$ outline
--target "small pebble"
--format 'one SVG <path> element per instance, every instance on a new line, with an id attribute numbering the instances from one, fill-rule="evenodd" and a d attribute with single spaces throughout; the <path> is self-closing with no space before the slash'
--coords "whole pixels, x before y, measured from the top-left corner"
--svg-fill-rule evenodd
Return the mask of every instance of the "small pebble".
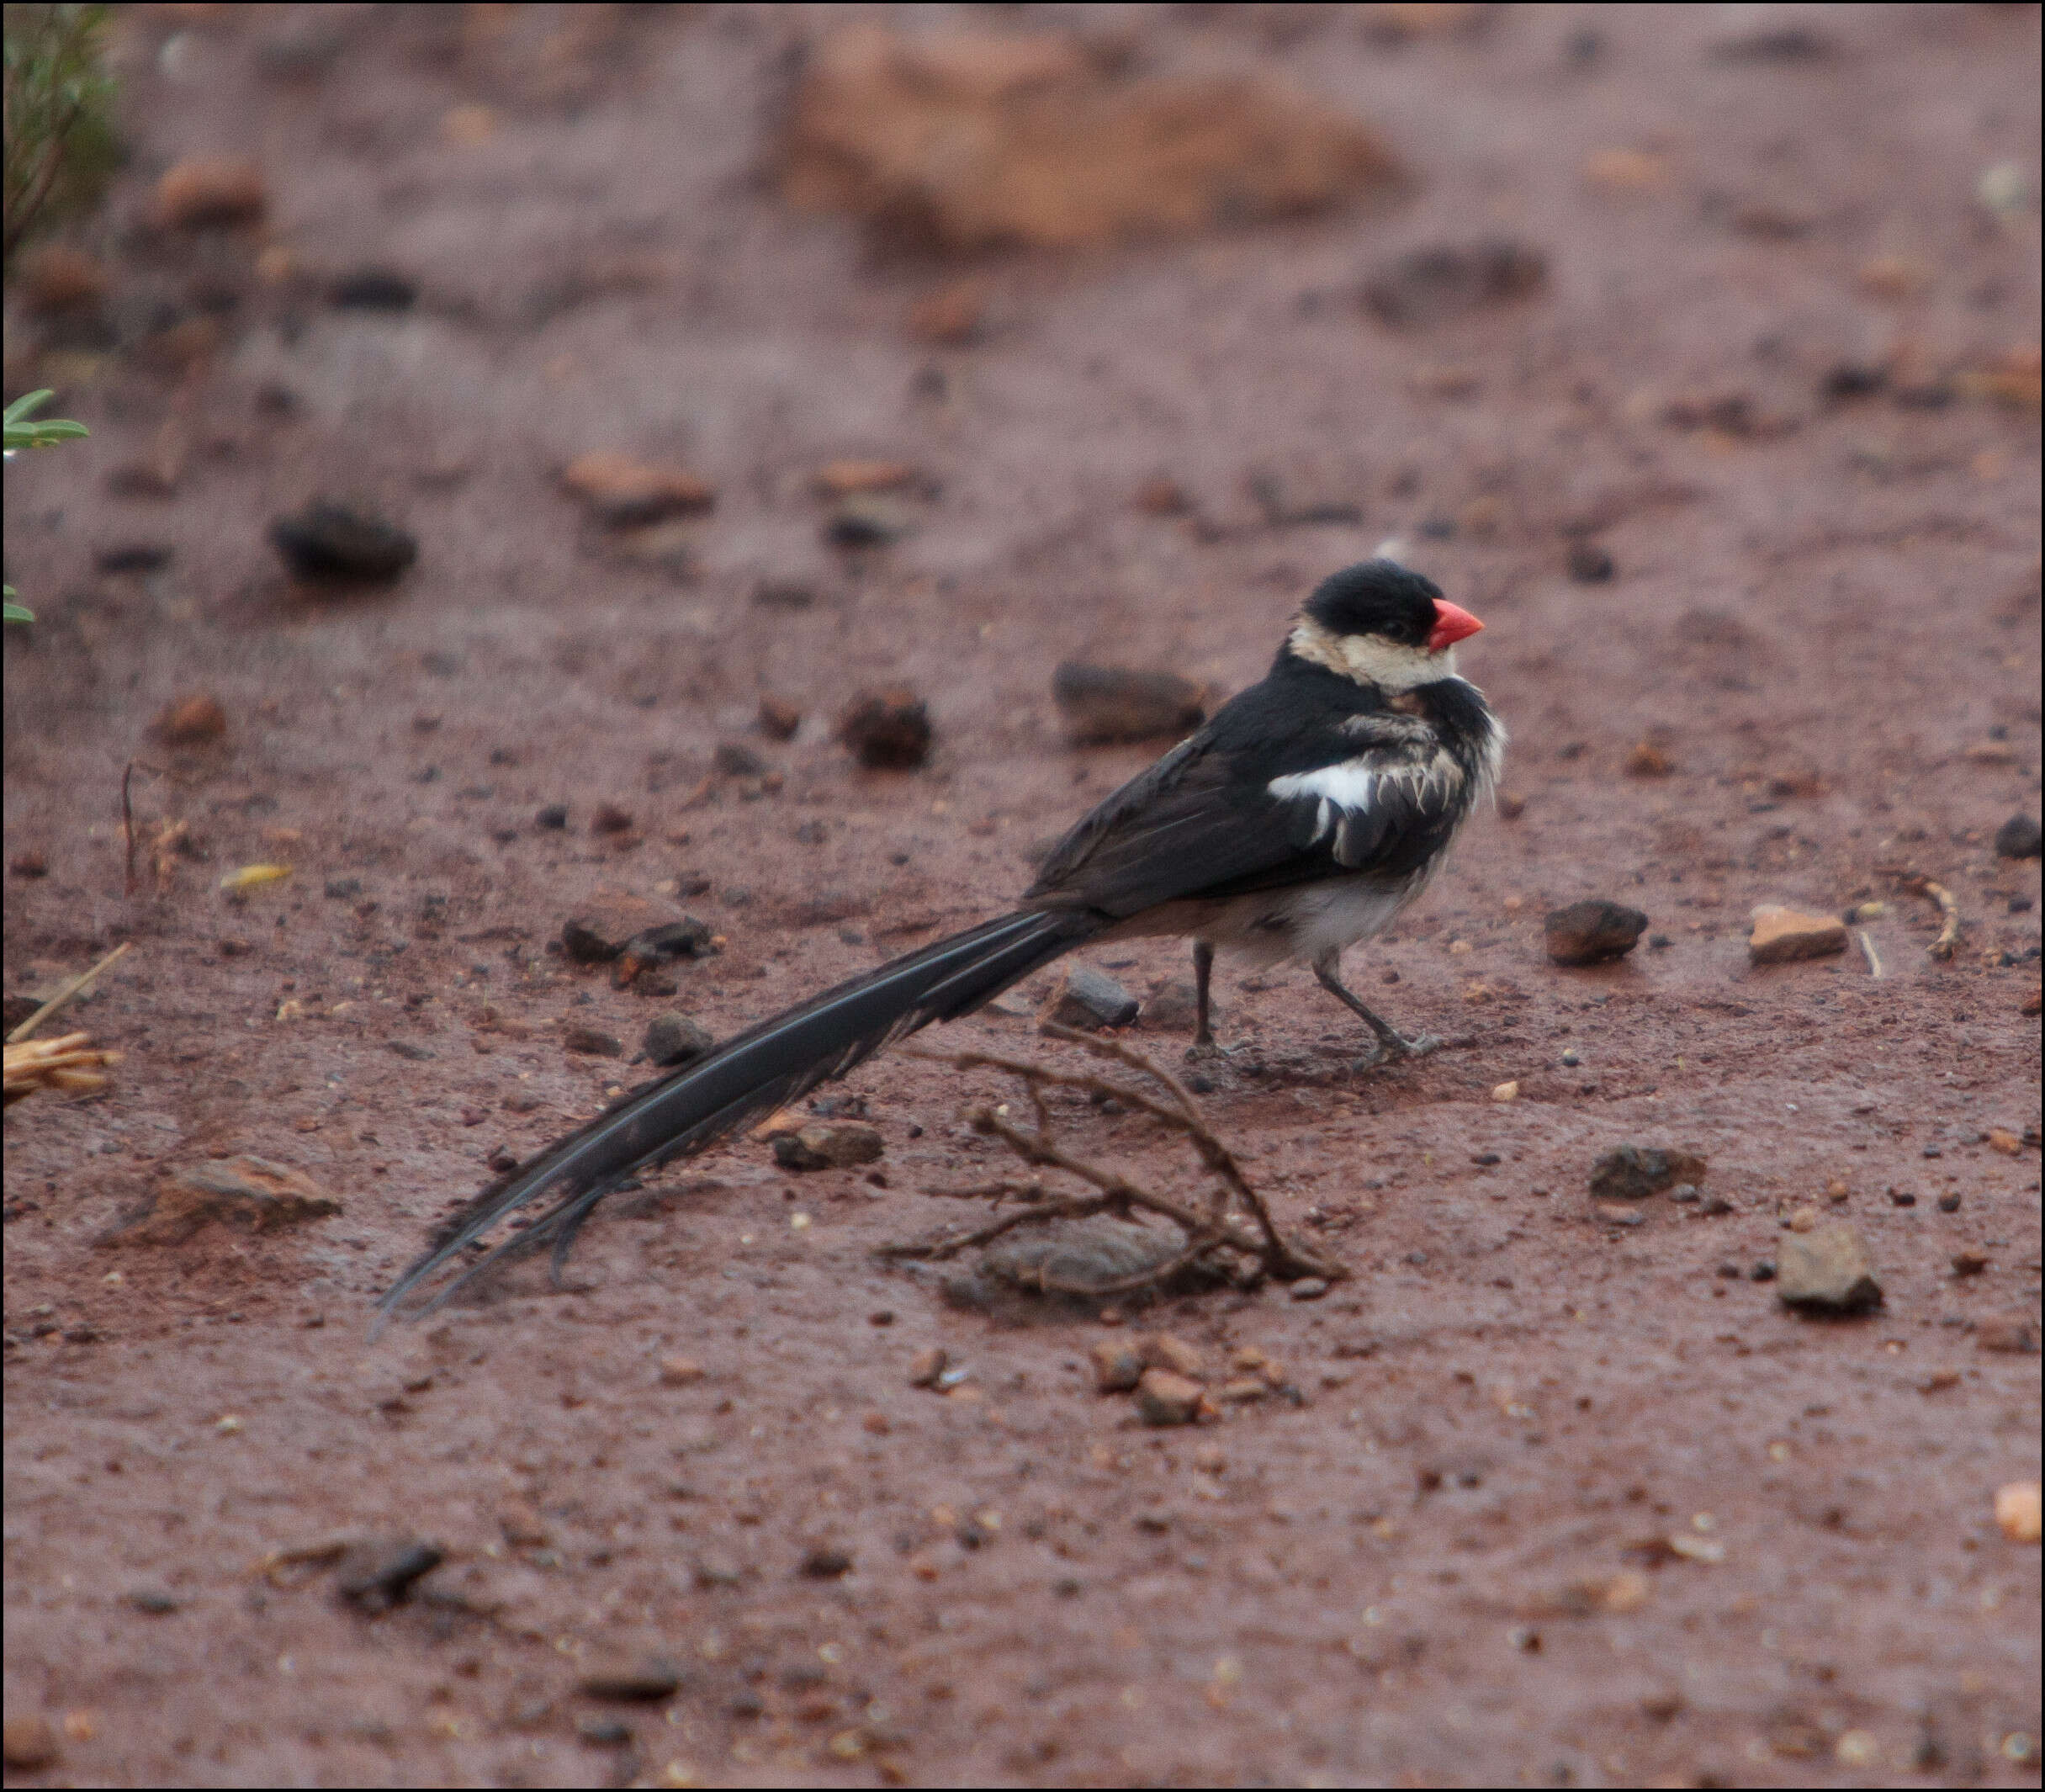
<path id="1" fill-rule="evenodd" d="M 1163 1369 L 1152 1368 L 1144 1371 L 1136 1390 L 1139 1413 L 1147 1424 L 1155 1426 L 1173 1426 L 1195 1423 L 1198 1418 L 1214 1411 L 1200 1382 Z"/>
<path id="2" fill-rule="evenodd" d="M 177 1612 L 182 1604 L 174 1595 L 159 1588 L 141 1587 L 130 1589 L 125 1596 L 126 1603 L 135 1610 L 151 1615 L 167 1615 Z"/>
<path id="3" fill-rule="evenodd" d="M 1786 1235 L 1778 1249 L 1777 1294 L 1785 1304 L 1809 1312 L 1846 1314 L 1863 1312 L 1883 1304 L 1883 1291 L 1870 1266 L 1866 1249 L 1856 1228 L 1837 1222 L 1820 1226 L 1808 1233 Z"/>
<path id="4" fill-rule="evenodd" d="M 210 693 L 202 692 L 187 696 L 167 704 L 153 722 L 151 731 L 166 745 L 188 746 L 208 744 L 220 740 L 227 729 L 227 718 L 220 702 Z"/>
<path id="5" fill-rule="evenodd" d="M 1289 1289 L 1289 1297 L 1295 1302 L 1309 1302 L 1322 1298 L 1328 1291 L 1331 1285 L 1324 1279 L 1309 1276 L 1298 1279 L 1290 1283 Z"/>
<path id="6" fill-rule="evenodd" d="M 1111 976 L 1080 960 L 1069 963 L 1044 1012 L 1046 1018 L 1061 1025 L 1089 1031 L 1129 1025 L 1137 1017 L 1140 1004 Z"/>
<path id="7" fill-rule="evenodd" d="M 1593 1199 L 1633 1201 L 1644 1199 L 1682 1183 L 1695 1185 L 1703 1183 L 1708 1166 L 1705 1159 L 1689 1153 L 1626 1144 L 1606 1153 L 1597 1160 L 1590 1174 L 1589 1190 Z"/>
<path id="8" fill-rule="evenodd" d="M 0 1737 L 4 1739 L 0 1749 L 7 1768 L 26 1771 L 38 1769 L 53 1764 L 59 1758 L 60 1747 L 56 1728 L 48 1718 L 40 1714 L 8 1715 Z"/>
<path id="9" fill-rule="evenodd" d="M 2007 1483 L 1996 1490 L 1994 1501 L 1995 1521 L 2005 1538 L 2015 1544 L 2036 1545 L 2041 1539 L 2041 1482 L 2034 1481 Z"/>
<path id="10" fill-rule="evenodd" d="M 1977 1348 L 1992 1353 L 2019 1355 L 2038 1355 L 2039 1348 L 2038 1329 L 2026 1316 L 2013 1316 L 1984 1321 L 1975 1328 Z"/>
<path id="11" fill-rule="evenodd" d="M 799 729 L 803 718 L 803 711 L 792 702 L 770 695 L 760 697 L 755 721 L 760 731 L 770 739 L 784 742 L 792 739 Z"/>
<path id="12" fill-rule="evenodd" d="M 268 538 L 297 578 L 313 583 L 389 583 L 398 578 L 416 559 L 418 547 L 416 537 L 379 517 L 324 500 L 315 500 L 296 514 L 276 517 L 269 526 Z"/>
<path id="13" fill-rule="evenodd" d="M 1143 1355 L 1132 1339 L 1105 1339 L 1093 1345 L 1089 1352 L 1094 1368 L 1097 1391 L 1105 1394 L 1131 1392 L 1139 1383 L 1145 1368 Z"/>
<path id="14" fill-rule="evenodd" d="M 646 1027 L 642 1047 L 649 1062 L 664 1068 L 687 1063 L 707 1052 L 715 1043 L 712 1035 L 699 1024 L 671 1010 L 656 1016 Z"/>
<path id="15" fill-rule="evenodd" d="M 1603 899 L 1586 899 L 1551 912 L 1544 921 L 1544 947 L 1552 962 L 1566 966 L 1589 965 L 1622 957 L 1631 951 L 1649 925 L 1648 916 L 1639 910 Z"/>
<path id="16" fill-rule="evenodd" d="M 582 1055 L 615 1058 L 623 1055 L 623 1042 L 615 1036 L 593 1027 L 576 1026 L 566 1030 L 563 1035 L 563 1046 L 568 1052 Z"/>
<path id="17" fill-rule="evenodd" d="M 1962 1205 L 1962 1198 L 1958 1193 L 1947 1193 L 1938 1197 L 1936 1204 L 1939 1211 L 1945 1213 L 1958 1212 Z"/>
<path id="18" fill-rule="evenodd" d="M 199 156 L 180 161 L 166 172 L 158 182 L 156 196 L 156 219 L 167 227 L 186 230 L 247 225 L 260 221 L 267 208 L 267 189 L 261 171 L 252 161 L 234 156 Z"/>
<path id="19" fill-rule="evenodd" d="M 2015 860 L 2039 857 L 2041 854 L 2041 824 L 2037 819 L 2020 812 L 2012 815 L 2000 825 L 1995 837 L 1995 850 L 2000 856 Z"/>
<path id="20" fill-rule="evenodd" d="M 379 1613 L 406 1600 L 415 1583 L 441 1564 L 446 1556 L 440 1545 L 418 1539 L 399 1538 L 368 1541 L 354 1546 L 343 1557 L 337 1572 L 336 1591 L 342 1600 L 370 1613 Z"/>
<path id="21" fill-rule="evenodd" d="M 1081 744 L 1136 741 L 1162 737 L 1179 738 L 1199 726 L 1205 718 L 1205 689 L 1173 673 L 1066 661 L 1056 668 L 1052 694 L 1073 740 Z"/>
<path id="22" fill-rule="evenodd" d="M 672 517 L 697 515 L 715 508 L 716 487 L 684 468 L 673 464 L 644 462 L 618 450 L 601 450 L 581 455 L 561 471 L 563 488 L 584 503 L 594 521 L 604 528 L 615 530 L 640 528 Z"/>
<path id="23" fill-rule="evenodd" d="M 1846 927 L 1834 915 L 1804 913 L 1778 905 L 1757 905 L 1752 912 L 1752 927 L 1748 944 L 1751 963 L 1757 966 L 1775 964 L 1842 952 L 1847 943 Z"/>
<path id="24" fill-rule="evenodd" d="M 1382 263 L 1366 280 L 1361 294 L 1362 307 L 1380 322 L 1395 328 L 1417 328 L 1439 323 L 1479 309 L 1521 300 L 1542 289 L 1547 283 L 1547 259 L 1539 249 L 1508 238 L 1491 238 L 1471 242 L 1433 245 L 1414 249 Z"/>
<path id="25" fill-rule="evenodd" d="M 1615 564 L 1610 553 L 1599 543 L 1581 538 L 1572 542 L 1568 554 L 1569 575 L 1576 582 L 1592 584 L 1608 582 L 1615 575 Z"/>
<path id="26" fill-rule="evenodd" d="M 1576 1068 L 1580 1066 L 1582 1061 L 1581 1056 L 1575 1048 L 1566 1048 L 1560 1055 L 1560 1063 L 1566 1068 Z"/>
<path id="27" fill-rule="evenodd" d="M 809 1550 L 801 1562 L 801 1573 L 806 1577 L 817 1579 L 837 1579 L 850 1572 L 854 1565 L 854 1558 L 848 1551 L 834 1546 L 819 1546 Z"/>
<path id="28" fill-rule="evenodd" d="M 1491 1092 L 1491 1099 L 1495 1101 L 1503 1103 L 1517 1100 L 1520 1093 L 1520 1083 L 1516 1080 L 1510 1080 L 1495 1086 Z"/>
<path id="29" fill-rule="evenodd" d="M 837 728 L 838 737 L 850 748 L 861 765 L 877 769 L 911 770 L 924 763 L 930 754 L 933 733 L 927 708 L 922 699 L 903 687 L 862 693 L 841 713 Z"/>
<path id="30" fill-rule="evenodd" d="M 1203 1353 L 1195 1345 L 1168 1333 L 1141 1335 L 1133 1340 L 1146 1366 L 1161 1369 L 1190 1380 L 1205 1381 L 1206 1371 Z"/>
<path id="31" fill-rule="evenodd" d="M 877 1127 L 862 1121 L 845 1121 L 806 1125 L 793 1132 L 775 1135 L 771 1144 L 777 1165 L 798 1173 L 829 1169 L 845 1169 L 878 1160 L 885 1153 L 884 1139 Z"/>
<path id="32" fill-rule="evenodd" d="M 336 309 L 393 312 L 410 310 L 418 299 L 419 287 L 416 279 L 392 269 L 372 267 L 358 269 L 336 277 L 328 286 L 326 296 L 329 305 Z"/>
<path id="33" fill-rule="evenodd" d="M 672 1387 L 691 1385 L 702 1380 L 704 1374 L 702 1365 L 691 1359 L 675 1355 L 665 1355 L 659 1360 L 659 1380 L 661 1386 Z"/>
<path id="34" fill-rule="evenodd" d="M 831 546 L 845 549 L 865 549 L 888 545 L 911 533 L 916 525 L 914 513 L 901 501 L 881 495 L 850 496 L 837 505 L 823 526 L 824 539 Z"/>
<path id="35" fill-rule="evenodd" d="M 1950 1259 L 1952 1270 L 1957 1278 L 1968 1279 L 1980 1275 L 1989 1268 L 1990 1259 L 1984 1254 L 1977 1251 L 1967 1250 L 1954 1254 Z"/>
<path id="36" fill-rule="evenodd" d="M 615 1702 L 651 1702 L 671 1697 L 683 1685 L 683 1675 L 673 1662 L 658 1654 L 602 1662 L 585 1670 L 577 1680 L 578 1690 L 588 1697 Z"/>
<path id="37" fill-rule="evenodd" d="M 940 1347 L 930 1347 L 921 1351 L 913 1359 L 909 1380 L 909 1386 L 919 1388 L 935 1388 L 949 1362 L 948 1353 Z"/>

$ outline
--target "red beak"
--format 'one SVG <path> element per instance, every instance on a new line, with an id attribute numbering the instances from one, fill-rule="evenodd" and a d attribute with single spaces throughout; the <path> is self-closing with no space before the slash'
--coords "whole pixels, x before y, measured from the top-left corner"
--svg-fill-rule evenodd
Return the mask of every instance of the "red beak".
<path id="1" fill-rule="evenodd" d="M 1459 641 L 1482 630 L 1486 625 L 1472 614 L 1444 598 L 1435 601 L 1437 620 L 1426 644 L 1430 652 L 1440 652 Z"/>

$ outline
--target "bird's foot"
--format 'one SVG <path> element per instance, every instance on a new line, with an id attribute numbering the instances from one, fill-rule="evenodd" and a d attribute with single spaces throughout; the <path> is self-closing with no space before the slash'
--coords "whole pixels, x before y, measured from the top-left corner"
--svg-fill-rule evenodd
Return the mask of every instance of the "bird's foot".
<path id="1" fill-rule="evenodd" d="M 1370 1053 L 1358 1060 L 1353 1068 L 1360 1070 L 1374 1068 L 1386 1063 L 1426 1057 L 1440 1048 L 1444 1042 L 1435 1036 L 1418 1034 L 1410 1037 L 1393 1031 L 1378 1040 Z"/>

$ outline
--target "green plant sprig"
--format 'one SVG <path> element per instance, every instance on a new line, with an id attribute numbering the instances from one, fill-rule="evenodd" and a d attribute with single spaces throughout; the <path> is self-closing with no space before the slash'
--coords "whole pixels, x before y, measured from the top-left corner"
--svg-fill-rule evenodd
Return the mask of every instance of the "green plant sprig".
<path id="1" fill-rule="evenodd" d="M 87 437 L 89 431 L 76 421 L 56 419 L 30 421 L 30 414 L 54 396 L 53 389 L 44 389 L 24 395 L 6 406 L 4 413 L 4 455 L 10 461 L 19 450 L 50 447 L 59 442 Z M 34 621 L 34 612 L 15 602 L 15 589 L 9 584 L 5 588 L 4 622 L 26 623 Z"/>

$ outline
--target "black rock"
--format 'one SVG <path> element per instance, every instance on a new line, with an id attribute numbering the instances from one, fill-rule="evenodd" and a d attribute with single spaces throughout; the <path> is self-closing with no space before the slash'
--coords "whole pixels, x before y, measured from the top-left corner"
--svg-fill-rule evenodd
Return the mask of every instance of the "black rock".
<path id="1" fill-rule="evenodd" d="M 1576 582 L 1589 583 L 1608 582 L 1615 575 L 1615 564 L 1610 553 L 1599 543 L 1580 538 L 1571 544 L 1568 557 L 1568 573 Z"/>
<path id="2" fill-rule="evenodd" d="M 2010 817 L 1997 831 L 1995 840 L 1995 849 L 1999 856 L 2016 860 L 2040 857 L 2041 854 L 2041 824 L 2037 819 L 2020 813 Z"/>
<path id="3" fill-rule="evenodd" d="M 1083 743 L 1139 740 L 1168 735 L 1177 738 L 1198 727 L 1205 717 L 1203 689 L 1176 674 L 1068 661 L 1060 664 L 1054 673 L 1052 694 L 1074 740 Z"/>
<path id="4" fill-rule="evenodd" d="M 649 1059 L 659 1067 L 670 1068 L 689 1063 L 709 1051 L 715 1042 L 710 1033 L 700 1025 L 674 1011 L 657 1015 L 647 1026 L 642 1044 Z"/>
<path id="5" fill-rule="evenodd" d="M 568 825 L 569 814 L 566 805 L 556 803 L 544 806 L 535 814 L 535 824 L 542 829 L 563 830 Z"/>
<path id="6" fill-rule="evenodd" d="M 340 276 L 331 284 L 326 294 L 329 305 L 334 308 L 397 312 L 410 310 L 418 299 L 418 284 L 408 276 L 387 268 L 367 268 Z"/>
<path id="7" fill-rule="evenodd" d="M 1071 964 L 1048 1012 L 1048 1018 L 1064 1026 L 1085 1030 L 1127 1026 L 1136 1018 L 1140 1003 L 1111 976 L 1081 962 Z"/>
<path id="8" fill-rule="evenodd" d="M 1544 923 L 1545 946 L 1550 958 L 1558 964 L 1574 966 L 1592 964 L 1622 957 L 1631 951 L 1649 925 L 1649 917 L 1640 911 L 1603 899 L 1587 899 L 1550 913 Z"/>
<path id="9" fill-rule="evenodd" d="M 372 1614 L 384 1611 L 407 1598 L 413 1584 L 446 1559 L 440 1545 L 416 1539 L 402 1538 L 358 1544 L 342 1558 L 336 1588 L 342 1599 Z"/>
<path id="10" fill-rule="evenodd" d="M 279 517 L 270 524 L 268 538 L 295 575 L 309 581 L 331 583 L 389 583 L 399 577 L 416 559 L 418 549 L 415 536 L 379 518 L 322 500 L 315 500 L 295 515 Z"/>
<path id="11" fill-rule="evenodd" d="M 861 694 L 842 714 L 838 725 L 839 736 L 864 766 L 887 769 L 912 769 L 923 764 L 929 756 L 933 732 L 926 704 L 911 691 L 896 688 Z"/>
<path id="12" fill-rule="evenodd" d="M 1518 300 L 1540 290 L 1547 283 L 1547 262 L 1540 251 L 1509 239 L 1495 239 L 1469 244 L 1437 246 L 1414 250 L 1385 264 L 1368 281 L 1362 292 L 1363 306 L 1380 321 L 1395 327 L 1411 327 L 1440 322 L 1482 307 Z"/>
<path id="13" fill-rule="evenodd" d="M 1640 1200 L 1682 1184 L 1692 1185 L 1694 1200 L 1696 1185 L 1705 1180 L 1707 1161 L 1691 1153 L 1626 1144 L 1604 1153 L 1594 1164 L 1590 1179 L 1590 1195 L 1600 1200 Z"/>
<path id="14" fill-rule="evenodd" d="M 98 570 L 110 574 L 138 574 L 160 570 L 170 563 L 173 551 L 170 545 L 153 543 L 116 543 L 95 550 L 94 559 Z"/>

